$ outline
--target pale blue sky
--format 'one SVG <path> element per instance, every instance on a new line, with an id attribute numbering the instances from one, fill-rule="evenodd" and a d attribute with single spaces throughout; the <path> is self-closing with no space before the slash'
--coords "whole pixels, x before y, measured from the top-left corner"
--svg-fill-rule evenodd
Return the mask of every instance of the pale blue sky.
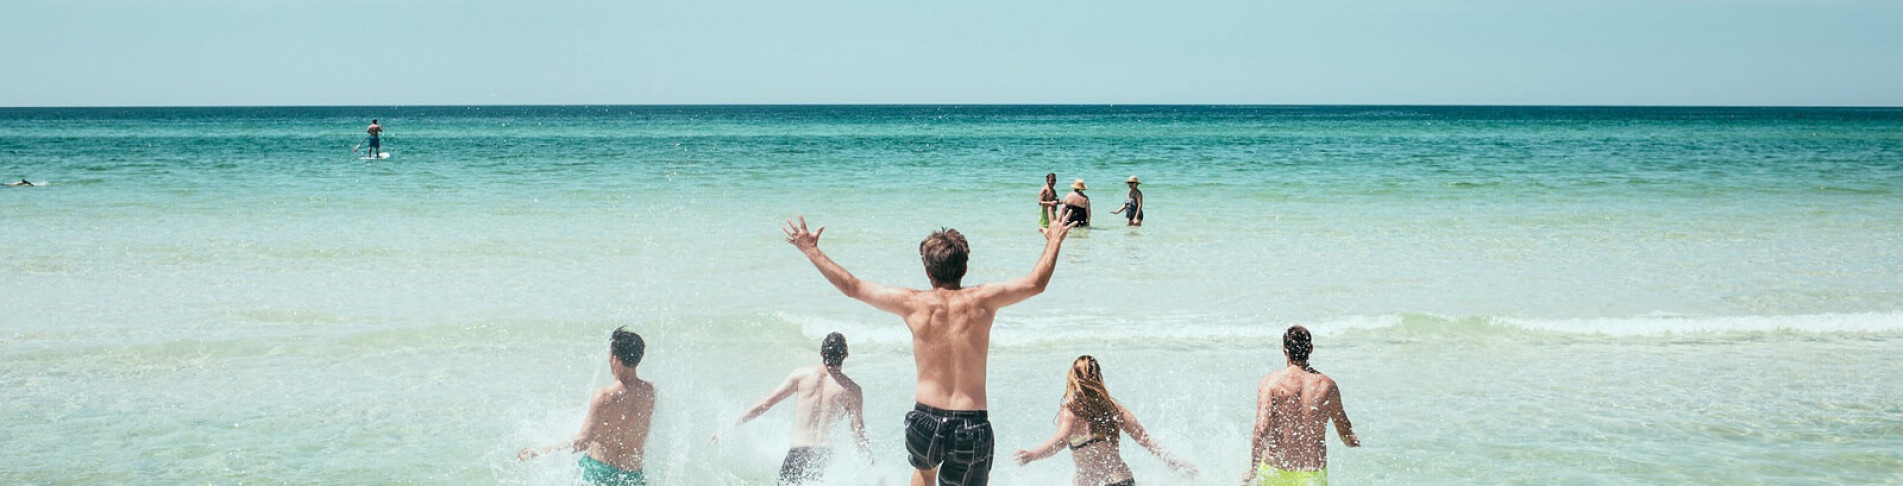
<path id="1" fill-rule="evenodd" d="M 183 105 L 832 103 L 1103 103 L 1828 105 L 1903 106 L 1903 0 L 1161 0 L 1156 1 L 918 0 L 555 0 L 531 1 L 415 0 L 0 0 L 0 106 Z"/>

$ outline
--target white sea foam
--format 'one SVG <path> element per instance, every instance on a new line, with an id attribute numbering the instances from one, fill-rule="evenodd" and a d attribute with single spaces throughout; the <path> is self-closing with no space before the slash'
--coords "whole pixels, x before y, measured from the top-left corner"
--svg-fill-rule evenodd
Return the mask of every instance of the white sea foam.
<path id="1" fill-rule="evenodd" d="M 1138 341 L 1150 343 L 1202 344 L 1280 339 L 1282 331 L 1292 325 L 1304 325 L 1319 337 L 1390 337 L 1404 331 L 1409 337 L 1470 337 L 1474 333 L 1508 334 L 1529 338 L 1577 336 L 1623 337 L 1700 334 L 1729 335 L 1774 332 L 1822 334 L 1903 333 L 1903 313 L 1869 313 L 1769 316 L 1707 316 L 1649 315 L 1624 318 L 1546 319 L 1503 317 L 1458 317 L 1417 314 L 1397 314 L 1354 316 L 1310 322 L 1219 315 L 1173 314 L 1139 316 L 1125 315 L 1082 315 L 1015 317 L 1006 310 L 993 325 L 992 346 L 1002 348 L 1043 345 L 1056 343 Z M 879 345 L 910 345 L 911 336 L 898 316 L 875 316 L 866 320 L 776 312 L 774 317 L 797 326 L 805 337 L 816 340 L 831 332 L 842 332 L 855 342 Z"/>
<path id="2" fill-rule="evenodd" d="M 1578 334 L 1601 334 L 1613 336 L 1641 336 L 1671 334 L 1717 333 L 1749 333 L 1775 331 L 1810 333 L 1882 333 L 1903 331 L 1903 313 L 1848 313 L 1842 314 L 1791 315 L 1783 316 L 1699 316 L 1655 315 L 1615 318 L 1535 319 L 1503 318 L 1498 322 L 1529 329 Z"/>

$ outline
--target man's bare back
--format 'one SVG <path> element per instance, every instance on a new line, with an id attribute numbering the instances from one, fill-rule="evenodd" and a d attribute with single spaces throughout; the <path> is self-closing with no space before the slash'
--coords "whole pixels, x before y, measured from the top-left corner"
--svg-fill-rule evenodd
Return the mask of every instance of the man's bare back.
<path id="1" fill-rule="evenodd" d="M 1339 393 L 1333 380 L 1320 373 L 1292 366 L 1266 375 L 1260 382 L 1258 401 L 1261 413 L 1266 416 L 1266 430 L 1259 430 L 1258 440 L 1267 442 L 1263 459 L 1281 470 L 1312 471 L 1326 469 L 1326 425 L 1333 420 L 1346 446 L 1358 446 L 1340 402 Z"/>
<path id="2" fill-rule="evenodd" d="M 645 444 L 649 435 L 654 406 L 654 386 L 649 382 L 635 378 L 632 384 L 614 383 L 600 388 L 590 402 L 590 411 L 582 430 L 575 439 L 575 449 L 598 461 L 626 471 L 639 471 L 643 469 Z"/>
<path id="3" fill-rule="evenodd" d="M 797 391 L 796 424 L 792 447 L 811 446 L 822 447 L 831 445 L 830 432 L 842 419 L 851 419 L 863 401 L 863 394 L 858 384 L 842 373 L 833 373 L 821 366 L 798 369 L 789 380 L 794 380 Z"/>
<path id="4" fill-rule="evenodd" d="M 844 335 L 836 332 L 828 335 L 823 341 L 820 349 L 821 365 L 795 369 L 774 392 L 750 409 L 734 424 L 736 428 L 760 416 L 785 399 L 795 396 L 795 427 L 791 446 L 781 469 L 780 484 L 784 486 L 801 484 L 819 480 L 831 457 L 832 442 L 829 434 L 841 419 L 848 420 L 856 447 L 870 461 L 872 456 L 865 430 L 863 414 L 863 393 L 859 385 L 843 372 L 844 361 L 850 353 Z M 717 443 L 720 439 L 720 433 L 709 439 Z"/>
<path id="5" fill-rule="evenodd" d="M 645 451 L 655 404 L 655 388 L 651 382 L 640 379 L 637 368 L 645 353 L 645 341 L 637 334 L 622 328 L 614 331 L 610 340 L 610 370 L 616 382 L 597 389 L 589 399 L 587 414 L 577 435 L 566 444 L 524 448 L 518 452 L 517 459 L 526 461 L 559 449 L 568 449 L 585 455 L 579 462 L 584 482 L 606 486 L 639 486 L 645 484 L 643 468 Z"/>
<path id="6" fill-rule="evenodd" d="M 1284 352 L 1289 362 L 1285 368 L 1265 375 L 1259 382 L 1256 410 L 1257 417 L 1252 440 L 1251 477 L 1276 471 L 1266 471 L 1264 467 L 1282 471 L 1307 472 L 1324 472 L 1327 466 L 1326 426 L 1332 421 L 1342 442 L 1349 447 L 1358 447 L 1359 443 L 1343 407 L 1340 392 L 1334 380 L 1310 367 L 1307 362 L 1312 347 L 1308 331 L 1300 326 L 1294 326 L 1284 336 Z"/>
<path id="7" fill-rule="evenodd" d="M 936 289 L 924 291 L 905 290 L 911 293 L 904 304 L 909 312 L 901 315 L 912 333 L 917 382 L 915 397 L 917 403 L 948 410 L 987 410 L 986 385 L 989 335 L 996 312 L 983 302 L 988 289 L 981 287 L 967 289 Z"/>

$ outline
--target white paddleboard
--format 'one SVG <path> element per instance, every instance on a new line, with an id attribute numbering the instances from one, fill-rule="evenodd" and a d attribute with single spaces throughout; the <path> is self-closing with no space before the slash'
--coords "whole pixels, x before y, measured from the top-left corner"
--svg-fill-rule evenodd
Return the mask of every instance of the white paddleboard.
<path id="1" fill-rule="evenodd" d="M 371 155 L 367 155 L 363 157 L 360 157 L 360 160 L 364 160 L 385 159 L 389 158 L 391 154 L 387 152 L 381 152 L 373 156 Z"/>

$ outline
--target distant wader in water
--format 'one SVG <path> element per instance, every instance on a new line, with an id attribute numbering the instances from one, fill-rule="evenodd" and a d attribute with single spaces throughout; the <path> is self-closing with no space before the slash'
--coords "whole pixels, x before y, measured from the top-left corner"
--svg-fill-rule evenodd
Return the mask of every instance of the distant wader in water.
<path id="1" fill-rule="evenodd" d="M 1047 228 L 1061 204 L 1055 192 L 1054 186 L 1056 179 L 1055 173 L 1048 173 L 1044 187 L 1040 189 L 1039 196 L 1039 227 Z"/>
<path id="2" fill-rule="evenodd" d="M 1074 223 L 1076 227 L 1090 227 L 1090 204 L 1088 196 L 1083 191 L 1088 189 L 1083 179 L 1076 179 L 1071 186 L 1073 192 L 1065 197 L 1063 203 L 1067 212 L 1067 218 L 1065 223 Z"/>
<path id="3" fill-rule="evenodd" d="M 1141 183 L 1136 175 L 1131 175 L 1126 182 L 1130 190 L 1123 206 L 1119 209 L 1112 212 L 1112 214 L 1122 213 L 1127 219 L 1127 226 L 1141 226 L 1143 219 L 1143 195 L 1138 187 Z"/>

